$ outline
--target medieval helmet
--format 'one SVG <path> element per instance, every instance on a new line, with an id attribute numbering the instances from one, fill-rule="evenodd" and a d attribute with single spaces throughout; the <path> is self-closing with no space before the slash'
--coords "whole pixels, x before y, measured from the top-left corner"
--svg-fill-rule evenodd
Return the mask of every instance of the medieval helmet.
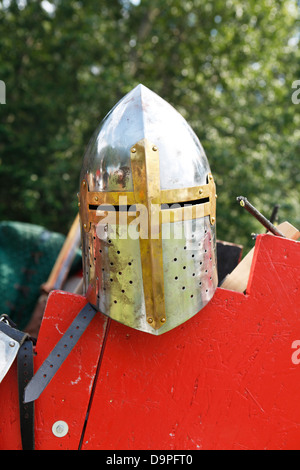
<path id="1" fill-rule="evenodd" d="M 183 117 L 168 103 L 143 85 L 138 85 L 118 102 L 103 120 L 91 139 L 86 151 L 80 178 L 79 200 L 82 236 L 84 292 L 89 302 L 107 316 L 130 327 L 156 335 L 166 332 L 183 323 L 202 309 L 213 296 L 217 286 L 216 247 L 216 202 L 215 185 L 205 153 L 196 135 Z"/>

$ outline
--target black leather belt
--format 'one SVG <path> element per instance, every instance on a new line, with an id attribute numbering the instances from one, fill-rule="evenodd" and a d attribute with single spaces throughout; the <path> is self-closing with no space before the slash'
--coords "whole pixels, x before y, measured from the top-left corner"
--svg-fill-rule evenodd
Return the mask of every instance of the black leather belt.
<path id="1" fill-rule="evenodd" d="M 34 403 L 27 404 L 23 402 L 24 390 L 27 384 L 31 379 L 33 375 L 33 342 L 36 341 L 27 334 L 16 329 L 16 325 L 12 321 L 7 315 L 1 315 L 0 330 L 6 335 L 19 343 L 20 347 L 17 356 L 17 366 L 19 403 L 20 423 L 22 446 L 23 450 L 34 450 Z"/>

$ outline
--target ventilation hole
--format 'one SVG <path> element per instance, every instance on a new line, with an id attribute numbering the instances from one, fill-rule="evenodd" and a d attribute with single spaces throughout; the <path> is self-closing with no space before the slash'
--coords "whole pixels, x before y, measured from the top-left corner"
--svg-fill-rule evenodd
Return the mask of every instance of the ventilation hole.
<path id="1" fill-rule="evenodd" d="M 177 260 L 177 258 L 174 258 L 175 263 Z"/>
<path id="2" fill-rule="evenodd" d="M 100 248 L 99 252 L 102 253 L 102 250 Z"/>
<path id="3" fill-rule="evenodd" d="M 94 235 L 93 239 L 95 240 L 96 238 Z"/>
<path id="4" fill-rule="evenodd" d="M 117 254 L 120 254 L 120 251 L 118 249 Z"/>
<path id="5" fill-rule="evenodd" d="M 133 284 L 133 281 L 131 280 L 128 282 L 131 284 Z"/>
<path id="6" fill-rule="evenodd" d="M 114 300 L 114 303 L 117 304 L 117 300 Z"/>
<path id="7" fill-rule="evenodd" d="M 112 267 L 114 263 L 112 262 L 110 264 Z"/>
<path id="8" fill-rule="evenodd" d="M 193 294 L 189 297 L 193 298 Z"/>
<path id="9" fill-rule="evenodd" d="M 188 249 L 186 248 L 188 247 L 184 246 L 184 250 Z"/>
<path id="10" fill-rule="evenodd" d="M 131 266 L 133 264 L 130 262 L 128 262 L 128 265 Z"/>
<path id="11" fill-rule="evenodd" d="M 112 241 L 110 240 L 108 240 L 108 243 L 112 243 Z"/>
<path id="12" fill-rule="evenodd" d="M 113 282 L 113 279 L 111 277 L 110 282 Z"/>
<path id="13" fill-rule="evenodd" d="M 125 293 L 125 291 L 126 290 L 122 289 L 122 293 Z"/>
<path id="14" fill-rule="evenodd" d="M 178 280 L 178 276 L 177 276 L 173 279 Z"/>
<path id="15" fill-rule="evenodd" d="M 183 269 L 186 269 L 186 266 L 183 266 Z"/>
<path id="16" fill-rule="evenodd" d="M 210 280 L 212 280 L 212 277 L 210 275 Z"/>
<path id="17" fill-rule="evenodd" d="M 119 275 L 122 275 L 122 272 L 119 272 Z"/>
<path id="18" fill-rule="evenodd" d="M 208 289 L 206 289 L 206 293 L 208 293 Z"/>
<path id="19" fill-rule="evenodd" d="M 60 356 L 60 354 L 57 354 L 58 359 Z"/>
<path id="20" fill-rule="evenodd" d="M 43 377 L 46 378 L 47 376 L 47 374 L 44 374 Z"/>
<path id="21" fill-rule="evenodd" d="M 206 269 L 205 272 L 206 273 L 209 271 Z"/>
<path id="22" fill-rule="evenodd" d="M 192 258 L 196 257 L 194 256 L 196 255 L 192 254 Z"/>
<path id="23" fill-rule="evenodd" d="M 104 272 L 104 268 L 102 268 L 102 272 Z"/>
<path id="24" fill-rule="evenodd" d="M 200 265 L 204 264 L 202 263 L 204 262 L 200 261 Z"/>
<path id="25" fill-rule="evenodd" d="M 201 280 L 199 283 L 199 286 L 203 285 L 202 284 Z"/>
<path id="26" fill-rule="evenodd" d="M 53 368 L 53 364 L 49 364 L 51 365 L 48 367 Z"/>
<path id="27" fill-rule="evenodd" d="M 96 261 L 96 257 L 94 257 L 95 262 Z"/>
<path id="28" fill-rule="evenodd" d="M 194 278 L 195 274 L 195 273 L 193 273 L 192 275 Z"/>
<path id="29" fill-rule="evenodd" d="M 184 287 L 183 285 L 182 290 L 185 290 L 185 286 Z"/>
<path id="30" fill-rule="evenodd" d="M 207 249 L 205 249 L 204 252 L 207 253 Z"/>
<path id="31" fill-rule="evenodd" d="M 73 335 L 70 335 L 71 340 L 73 337 Z"/>

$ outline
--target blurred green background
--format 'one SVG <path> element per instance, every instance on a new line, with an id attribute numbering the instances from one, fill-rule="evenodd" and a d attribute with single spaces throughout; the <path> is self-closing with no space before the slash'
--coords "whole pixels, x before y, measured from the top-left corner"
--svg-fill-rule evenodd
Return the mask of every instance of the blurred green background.
<path id="1" fill-rule="evenodd" d="M 139 83 L 143 83 L 173 105 L 192 126 L 205 148 L 217 186 L 217 235 L 219 239 L 240 243 L 248 247 L 252 245 L 251 232 L 264 232 L 258 222 L 237 204 L 235 196 L 244 195 L 269 218 L 275 204 L 280 204 L 279 221 L 287 220 L 300 228 L 299 194 L 300 178 L 299 140 L 300 134 L 300 105 L 292 103 L 293 81 L 300 79 L 299 28 L 299 6 L 295 0 L 114 0 L 20 0 L 16 1 L 2 0 L 0 4 L 0 79 L 6 83 L 6 104 L 0 105 L 0 220 L 16 220 L 42 225 L 48 229 L 66 234 L 77 212 L 77 195 L 80 170 L 85 149 L 96 126 L 119 99 Z"/>

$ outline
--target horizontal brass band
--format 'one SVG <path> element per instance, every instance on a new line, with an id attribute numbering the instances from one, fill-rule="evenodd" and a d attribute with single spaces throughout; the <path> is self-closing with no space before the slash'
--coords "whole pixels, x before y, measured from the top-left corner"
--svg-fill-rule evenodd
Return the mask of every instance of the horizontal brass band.
<path id="1" fill-rule="evenodd" d="M 148 217 L 146 208 L 144 206 L 143 210 L 139 210 L 139 205 L 137 205 L 137 211 L 113 211 L 89 210 L 89 222 L 96 224 L 109 224 L 126 225 L 131 224 L 135 225 L 142 224 L 143 222 L 147 223 Z M 173 208 L 160 210 L 158 204 L 157 207 L 159 216 L 159 223 L 170 223 L 187 220 L 196 219 L 210 215 L 211 205 L 208 201 L 207 203 L 189 206 L 188 204 L 184 207 Z"/>
<path id="2" fill-rule="evenodd" d="M 199 200 L 204 199 L 211 196 L 213 192 L 213 187 L 214 185 L 213 180 L 206 185 L 196 187 L 192 187 L 179 189 L 165 190 L 161 190 L 158 200 L 152 199 L 152 204 L 163 204 L 188 203 L 193 200 Z"/>
<path id="3" fill-rule="evenodd" d="M 196 219 L 207 216 L 211 216 L 211 224 L 215 224 L 215 207 L 213 207 L 213 203 L 209 201 L 203 204 L 190 205 L 186 203 L 185 207 L 171 208 L 162 210 L 158 210 L 160 223 L 170 223 L 187 220 Z M 141 210 L 138 203 L 136 206 L 137 211 L 111 211 L 93 210 L 87 209 L 87 221 L 86 225 L 90 226 L 90 223 L 117 224 L 124 225 L 129 224 L 137 224 L 142 223 L 144 213 L 147 221 L 147 215 L 144 210 L 146 206 Z M 216 199 L 213 195 L 209 197 Z"/>
<path id="4" fill-rule="evenodd" d="M 102 191 L 104 192 L 88 192 L 87 199 L 87 203 L 90 205 L 96 205 L 107 204 L 115 206 L 122 205 L 122 199 L 119 198 L 125 198 L 124 201 L 126 205 L 133 205 L 136 201 L 134 192 L 108 192 Z"/>
<path id="5" fill-rule="evenodd" d="M 132 223 L 142 211 L 138 210 L 141 203 L 141 199 L 139 194 L 131 192 L 88 192 L 87 183 L 83 180 L 80 192 L 80 214 L 84 230 L 88 232 L 90 228 L 90 223 L 97 223 L 101 222 L 105 219 L 104 223 L 111 223 L 122 224 Z M 163 223 L 194 219 L 207 216 L 210 216 L 210 221 L 212 225 L 216 222 L 216 197 L 215 184 L 212 175 L 208 174 L 208 184 L 196 187 L 168 190 L 163 190 L 157 191 L 155 197 L 150 197 L 151 201 L 151 205 L 186 203 L 186 207 L 164 209 L 163 211 L 159 210 L 160 217 L 158 222 Z M 111 213 L 110 219 L 107 219 L 109 211 L 102 211 L 88 208 L 90 205 L 99 207 L 102 204 L 117 206 L 129 206 L 136 205 L 137 211 L 130 212 L 124 211 L 116 211 Z M 209 197 L 209 202 L 202 203 L 188 207 L 190 201 L 195 200 L 200 201 Z M 138 219 L 136 224 L 140 223 Z"/>
<path id="6" fill-rule="evenodd" d="M 154 204 L 170 204 L 188 202 L 192 200 L 204 199 L 212 195 L 214 183 L 212 182 L 202 186 L 168 190 L 160 190 L 158 197 L 153 198 L 151 202 Z M 90 205 L 94 205 L 109 204 L 114 206 L 121 205 L 133 205 L 138 202 L 135 193 L 131 192 L 91 192 L 87 191 L 87 203 Z M 125 198 L 123 201 L 119 198 Z"/>

